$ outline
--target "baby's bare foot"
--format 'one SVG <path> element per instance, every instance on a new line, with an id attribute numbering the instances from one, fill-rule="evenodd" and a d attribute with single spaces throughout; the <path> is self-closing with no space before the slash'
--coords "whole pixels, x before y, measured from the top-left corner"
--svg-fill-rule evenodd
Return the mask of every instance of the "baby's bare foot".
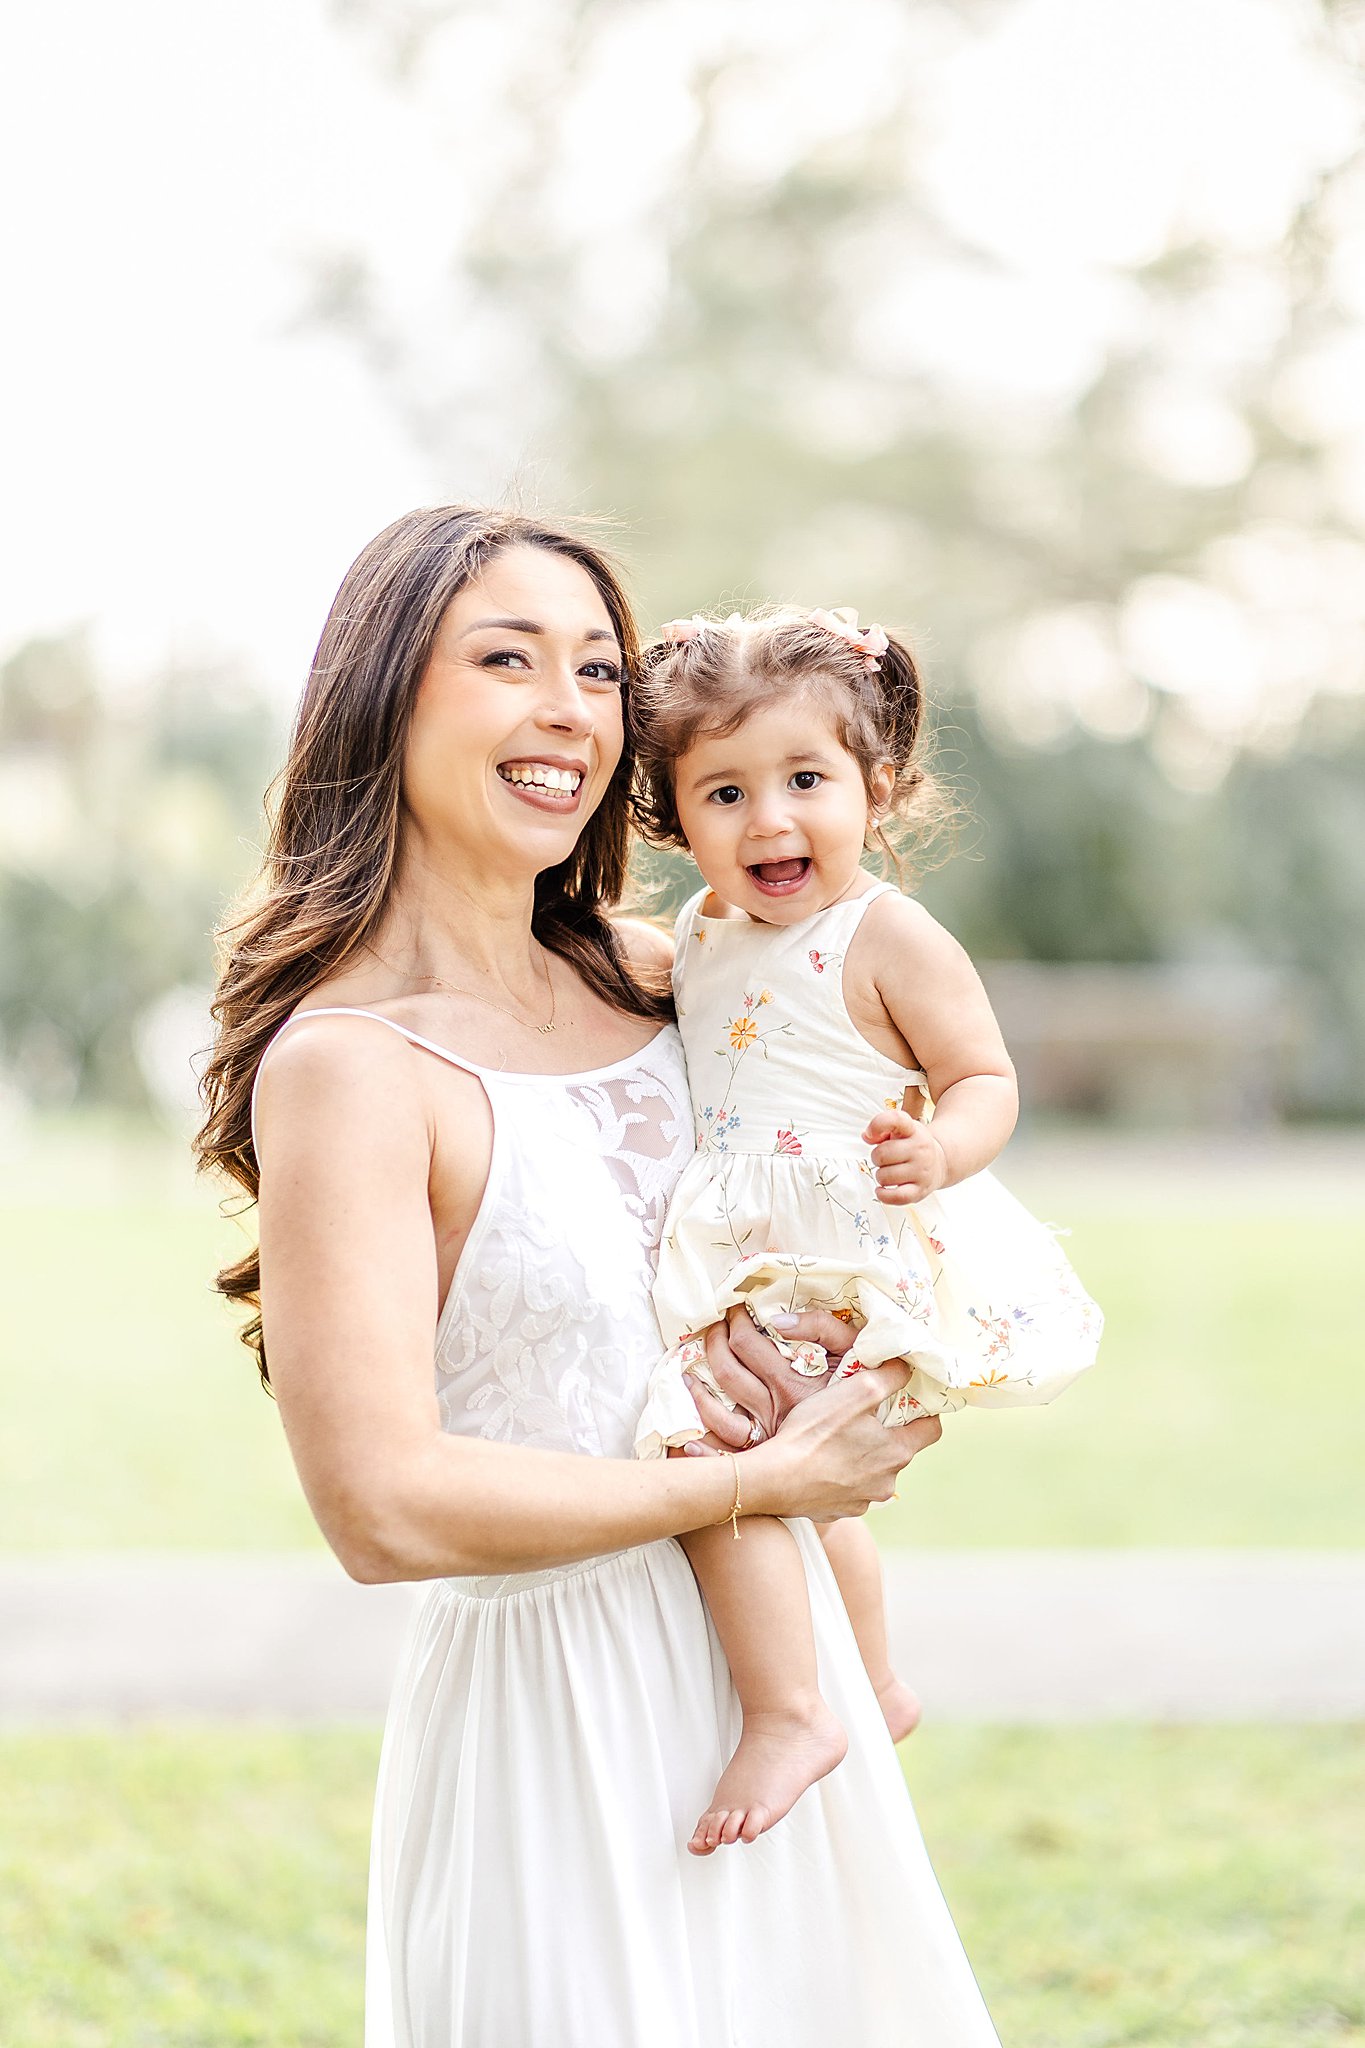
<path id="1" fill-rule="evenodd" d="M 712 1803 L 698 1822 L 687 1848 L 696 1855 L 710 1855 L 719 1846 L 752 1841 L 785 1816 L 800 1795 L 839 1764 L 847 1751 L 847 1739 L 842 1725 L 817 1694 L 809 1704 L 746 1714 L 740 1742 L 717 1787 Z"/>
<path id="2" fill-rule="evenodd" d="M 899 1742 L 915 1730 L 920 1720 L 922 1709 L 918 1696 L 906 1685 L 893 1675 L 876 1688 L 877 1699 L 893 1742 Z"/>

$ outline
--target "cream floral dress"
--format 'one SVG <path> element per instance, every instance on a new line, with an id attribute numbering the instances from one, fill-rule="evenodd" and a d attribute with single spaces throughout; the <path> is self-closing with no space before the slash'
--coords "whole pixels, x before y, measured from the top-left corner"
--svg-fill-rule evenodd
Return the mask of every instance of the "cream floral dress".
<path id="1" fill-rule="evenodd" d="M 861 1132 L 880 1107 L 900 1105 L 906 1085 L 925 1082 L 865 1041 L 850 1019 L 841 990 L 844 957 L 864 914 L 889 883 L 788 927 L 706 917 L 700 891 L 678 916 L 674 983 L 696 1127 L 697 1151 L 681 1175 L 665 1223 L 654 1297 L 667 1354 L 653 1374 L 634 1440 L 638 1457 L 656 1456 L 702 1432 L 687 1375 L 711 1385 L 698 1333 L 743 1301 L 763 1328 L 775 1313 L 830 1307 L 859 1327 L 853 1359 L 863 1366 L 903 1355 L 914 1370 L 882 1412 L 888 1424 L 971 1405 L 1003 1407 L 1048 1403 L 1095 1359 L 1103 1320 L 1048 1228 L 1034 1218 L 986 1171 L 905 1208 L 881 1205 Z M 820 1372 L 828 1363 L 818 1347 L 782 1345 L 799 1371 Z"/>

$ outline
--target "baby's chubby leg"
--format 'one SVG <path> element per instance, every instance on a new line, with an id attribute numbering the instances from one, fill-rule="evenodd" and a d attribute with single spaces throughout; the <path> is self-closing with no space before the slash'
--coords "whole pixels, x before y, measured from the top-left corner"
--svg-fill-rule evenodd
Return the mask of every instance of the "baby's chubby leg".
<path id="1" fill-rule="evenodd" d="M 741 1739 L 687 1845 L 695 1855 L 709 1855 L 719 1846 L 752 1841 L 783 1817 L 801 1794 L 841 1762 L 848 1746 L 845 1732 L 818 1690 L 814 1635 L 804 1566 L 793 1533 L 775 1517 L 748 1517 L 737 1542 L 728 1523 L 681 1538 L 724 1648 L 743 1712 Z"/>
<path id="2" fill-rule="evenodd" d="M 898 1742 L 913 1731 L 920 1720 L 921 1708 L 916 1694 L 895 1675 L 890 1662 L 882 1569 L 875 1540 L 862 1519 L 846 1518 L 836 1522 L 816 1525 L 853 1627 L 860 1654 L 893 1740 Z"/>

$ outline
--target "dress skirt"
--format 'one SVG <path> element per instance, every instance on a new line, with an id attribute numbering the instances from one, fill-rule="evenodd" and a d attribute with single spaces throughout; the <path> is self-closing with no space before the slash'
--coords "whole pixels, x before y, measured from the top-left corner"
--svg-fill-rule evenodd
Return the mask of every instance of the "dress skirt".
<path id="1" fill-rule="evenodd" d="M 726 1663 L 680 1546 L 667 1540 L 550 1572 L 437 1582 L 418 1610 L 391 1701 L 377 1788 L 369 1905 L 365 2048 L 999 2048 L 994 2031 L 925 1853 L 902 1777 L 818 1539 L 808 1523 L 792 1523 L 808 1572 L 824 1694 L 851 1737 L 848 1757 L 760 1841 L 695 1859 L 684 1846 L 739 1735 L 739 1711 Z"/>

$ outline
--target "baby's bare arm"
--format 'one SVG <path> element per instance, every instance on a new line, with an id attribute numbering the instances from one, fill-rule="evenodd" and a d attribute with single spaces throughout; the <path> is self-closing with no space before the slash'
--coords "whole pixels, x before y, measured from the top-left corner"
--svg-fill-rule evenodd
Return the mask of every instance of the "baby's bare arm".
<path id="1" fill-rule="evenodd" d="M 879 899 L 869 910 L 848 963 L 855 984 L 847 991 L 854 1011 L 879 1003 L 888 1023 L 925 1073 L 935 1111 L 930 1125 L 904 1107 L 880 1112 L 862 1136 L 872 1149 L 882 1201 L 912 1202 L 981 1170 L 999 1154 L 1013 1129 L 1019 1108 L 1014 1070 L 981 981 L 963 947 L 918 904 L 894 893 Z"/>

